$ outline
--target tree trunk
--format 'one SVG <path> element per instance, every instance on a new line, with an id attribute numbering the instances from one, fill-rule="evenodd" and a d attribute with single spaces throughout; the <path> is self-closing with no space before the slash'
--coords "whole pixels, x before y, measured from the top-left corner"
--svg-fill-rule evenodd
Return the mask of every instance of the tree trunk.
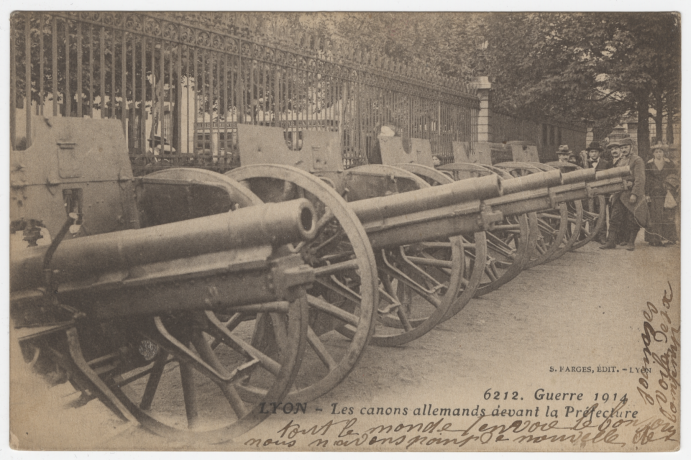
<path id="1" fill-rule="evenodd" d="M 656 112 L 654 117 L 656 129 L 656 134 L 657 142 L 663 142 L 663 113 L 664 107 L 662 97 L 655 97 L 655 110 Z"/>
<path id="2" fill-rule="evenodd" d="M 647 94 L 645 95 L 639 95 L 637 99 L 638 125 L 637 134 L 638 154 L 644 161 L 648 161 L 650 154 L 650 140 L 649 117 L 649 103 Z"/>
<path id="3" fill-rule="evenodd" d="M 674 144 L 674 131 L 673 127 L 674 121 L 674 111 L 673 104 L 669 101 L 667 101 L 667 117 L 666 136 L 666 140 L 668 145 Z"/>

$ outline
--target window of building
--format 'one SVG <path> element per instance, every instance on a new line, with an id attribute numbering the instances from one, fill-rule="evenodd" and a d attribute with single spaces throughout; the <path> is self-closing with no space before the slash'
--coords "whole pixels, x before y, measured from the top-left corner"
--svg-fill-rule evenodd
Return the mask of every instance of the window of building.
<path id="1" fill-rule="evenodd" d="M 208 132 L 197 132 L 196 134 L 195 151 L 211 151 L 211 138 L 212 134 Z"/>

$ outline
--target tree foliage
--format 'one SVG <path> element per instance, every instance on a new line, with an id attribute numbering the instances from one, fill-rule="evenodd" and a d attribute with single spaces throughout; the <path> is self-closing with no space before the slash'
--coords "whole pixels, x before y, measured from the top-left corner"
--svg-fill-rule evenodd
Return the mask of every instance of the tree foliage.
<path id="1" fill-rule="evenodd" d="M 189 13 L 167 13 L 172 19 L 223 33 L 249 36 L 264 42 L 303 44 L 312 33 L 344 46 L 382 54 L 396 60 L 437 69 L 470 83 L 475 76 L 488 75 L 493 82 L 493 107 L 502 112 L 534 119 L 548 119 L 570 123 L 591 120 L 594 124 L 596 138 L 604 137 L 626 113 L 637 113 L 639 121 L 639 150 L 645 157 L 649 146 L 648 118 L 653 116 L 660 131 L 663 117 L 673 118 L 680 111 L 681 47 L 680 15 L 672 13 Z M 51 31 L 47 23 L 39 23 L 35 17 L 31 27 L 33 37 L 40 28 L 44 37 L 45 80 L 65 88 L 64 62 L 68 51 L 70 63 L 77 62 L 76 30 L 66 29 L 57 32 L 61 35 L 58 70 L 54 75 L 49 61 Z M 119 61 L 107 54 L 101 70 L 97 51 L 92 60 L 96 77 L 103 71 L 107 84 L 112 72 L 121 73 Z M 17 17 L 14 39 L 18 63 L 24 50 L 21 17 Z M 135 75 L 133 87 L 129 75 L 125 94 L 141 93 L 141 75 Z M 18 99 L 22 98 L 24 71 L 20 64 L 16 69 Z M 127 61 L 140 59 L 131 44 L 126 47 Z M 100 78 L 95 78 L 92 92 L 101 94 Z M 184 68 L 181 76 L 162 76 L 174 82 L 187 72 Z M 38 44 L 34 37 L 31 54 L 36 56 Z M 90 62 L 92 56 L 83 51 L 82 62 Z M 147 49 L 146 62 L 157 58 Z M 75 76 L 71 75 L 70 87 L 76 86 Z M 69 36 L 69 47 L 64 46 L 65 36 Z M 94 44 L 100 44 L 100 37 L 93 37 Z M 105 35 L 106 42 L 118 39 Z M 112 49 L 108 45 L 103 52 L 110 53 Z M 32 75 L 37 72 L 38 66 L 33 65 Z M 175 47 L 169 53 L 180 52 Z M 37 98 L 37 88 L 31 88 Z M 252 100 L 259 96 L 247 95 Z"/>
<path id="2" fill-rule="evenodd" d="M 649 146 L 648 119 L 652 106 L 660 130 L 663 116 L 679 114 L 681 54 L 679 15 L 674 13 L 487 13 L 483 14 L 455 13 L 422 14 L 400 13 L 349 13 L 332 16 L 328 29 L 360 46 L 379 51 L 397 59 L 425 61 L 446 73 L 470 81 L 473 76 L 489 75 L 493 82 L 493 106 L 500 111 L 530 118 L 545 118 L 567 122 L 592 121 L 596 137 L 603 138 L 627 112 L 639 114 L 639 150 L 645 157 Z"/>

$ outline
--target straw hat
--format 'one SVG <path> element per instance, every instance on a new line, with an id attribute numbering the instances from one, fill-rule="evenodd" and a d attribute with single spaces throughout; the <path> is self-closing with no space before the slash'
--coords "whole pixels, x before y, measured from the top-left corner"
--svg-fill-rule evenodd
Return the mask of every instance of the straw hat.
<path id="1" fill-rule="evenodd" d="M 664 151 L 662 152 L 668 153 L 669 149 L 669 147 L 667 144 L 659 143 L 659 142 L 649 148 L 651 152 L 652 152 L 657 149 L 660 149 Z"/>

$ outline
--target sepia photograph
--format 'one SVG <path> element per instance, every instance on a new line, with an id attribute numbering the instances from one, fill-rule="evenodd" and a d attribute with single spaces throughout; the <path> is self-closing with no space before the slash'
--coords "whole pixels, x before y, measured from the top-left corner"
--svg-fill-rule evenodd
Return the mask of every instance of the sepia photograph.
<path id="1" fill-rule="evenodd" d="M 174 11 L 148 11 L 144 4 L 131 10 L 31 8 L 19 5 L 4 16 L 8 91 L 9 251 L 7 445 L 10 456 L 39 451 L 278 452 L 676 452 L 685 447 L 681 430 L 682 18 L 681 11 L 537 12 L 439 11 Z"/>

